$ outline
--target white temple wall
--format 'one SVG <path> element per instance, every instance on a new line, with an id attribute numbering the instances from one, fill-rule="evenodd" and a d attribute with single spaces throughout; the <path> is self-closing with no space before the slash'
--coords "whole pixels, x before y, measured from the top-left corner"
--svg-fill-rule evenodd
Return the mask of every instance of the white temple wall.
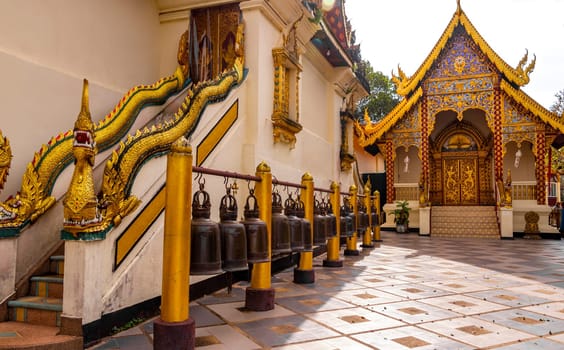
<path id="1" fill-rule="evenodd" d="M 73 128 L 80 106 L 82 79 L 87 78 L 90 82 L 90 103 L 93 120 L 98 121 L 115 106 L 123 94 L 133 86 L 141 84 L 151 84 L 159 78 L 158 12 L 153 1 L 148 0 L 102 1 L 56 1 L 24 0 L 15 2 L 1 2 L 0 7 L 0 32 L 11 34 L 0 36 L 0 74 L 4 83 L 0 88 L 2 99 L 2 132 L 10 141 L 13 154 L 12 165 L 6 186 L 0 196 L 0 201 L 18 192 L 25 168 L 41 145 L 47 143 L 51 137 Z"/>

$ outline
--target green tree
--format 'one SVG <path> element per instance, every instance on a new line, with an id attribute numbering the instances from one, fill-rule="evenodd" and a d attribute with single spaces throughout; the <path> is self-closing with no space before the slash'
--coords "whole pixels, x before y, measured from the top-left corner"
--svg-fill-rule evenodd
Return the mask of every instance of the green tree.
<path id="1" fill-rule="evenodd" d="M 561 90 L 555 94 L 556 100 L 552 105 L 550 108 L 550 111 L 558 115 L 559 116 L 563 116 L 564 114 L 564 89 L 562 90 Z"/>
<path id="2" fill-rule="evenodd" d="M 359 118 L 364 117 L 364 110 L 367 109 L 369 115 L 373 121 L 379 121 L 391 111 L 397 104 L 400 100 L 400 96 L 396 94 L 395 87 L 391 79 L 379 71 L 375 71 L 368 61 L 362 60 L 359 64 L 359 68 L 364 74 L 364 76 L 368 82 L 370 89 L 370 95 L 363 98 L 358 102 L 356 113 Z"/>

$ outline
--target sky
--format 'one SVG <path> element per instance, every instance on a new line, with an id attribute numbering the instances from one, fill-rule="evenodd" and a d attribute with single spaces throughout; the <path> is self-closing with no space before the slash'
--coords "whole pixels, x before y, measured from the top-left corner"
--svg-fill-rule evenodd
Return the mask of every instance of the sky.
<path id="1" fill-rule="evenodd" d="M 536 54 L 536 63 L 534 71 L 530 75 L 530 82 L 521 89 L 547 109 L 557 100 L 554 96 L 557 92 L 564 89 L 564 0 L 461 0 L 461 7 L 477 30 L 495 52 L 510 66 L 515 67 L 528 49 L 530 59 Z M 443 33 L 456 10 L 457 4 L 456 0 L 345 0 L 345 11 L 356 34 L 356 42 L 360 43 L 362 58 L 369 61 L 374 69 L 390 77 L 393 69 L 396 75 L 398 63 L 408 77 L 416 72 Z"/>

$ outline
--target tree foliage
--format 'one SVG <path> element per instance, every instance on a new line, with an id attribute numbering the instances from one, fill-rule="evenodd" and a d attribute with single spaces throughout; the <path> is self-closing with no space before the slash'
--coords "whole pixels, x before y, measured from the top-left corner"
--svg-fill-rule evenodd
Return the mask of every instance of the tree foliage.
<path id="1" fill-rule="evenodd" d="M 394 85 L 390 78 L 379 71 L 375 71 L 368 61 L 362 60 L 359 65 L 359 69 L 363 71 L 364 75 L 368 82 L 370 89 L 370 95 L 363 98 L 358 102 L 356 113 L 361 119 L 364 115 L 364 110 L 367 109 L 370 117 L 373 121 L 379 121 L 391 111 L 400 101 L 400 96 L 396 93 Z"/>
<path id="2" fill-rule="evenodd" d="M 563 116 L 564 114 L 564 89 L 562 90 L 561 90 L 555 94 L 556 100 L 552 105 L 550 108 L 550 111 L 558 115 L 559 116 Z"/>

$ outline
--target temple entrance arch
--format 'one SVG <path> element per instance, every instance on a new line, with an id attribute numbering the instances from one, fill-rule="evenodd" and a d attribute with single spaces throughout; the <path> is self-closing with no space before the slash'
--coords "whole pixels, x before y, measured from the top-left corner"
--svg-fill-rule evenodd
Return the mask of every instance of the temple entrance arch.
<path id="1" fill-rule="evenodd" d="M 461 121 L 457 118 L 457 114 L 451 111 L 441 111 L 435 117 L 437 121 L 436 127 L 431 134 L 429 155 L 431 184 L 430 191 L 430 200 L 433 205 L 489 205 L 494 204 L 492 180 L 492 140 L 491 133 L 487 125 L 484 111 L 477 109 L 473 109 L 464 112 L 464 116 Z"/>

